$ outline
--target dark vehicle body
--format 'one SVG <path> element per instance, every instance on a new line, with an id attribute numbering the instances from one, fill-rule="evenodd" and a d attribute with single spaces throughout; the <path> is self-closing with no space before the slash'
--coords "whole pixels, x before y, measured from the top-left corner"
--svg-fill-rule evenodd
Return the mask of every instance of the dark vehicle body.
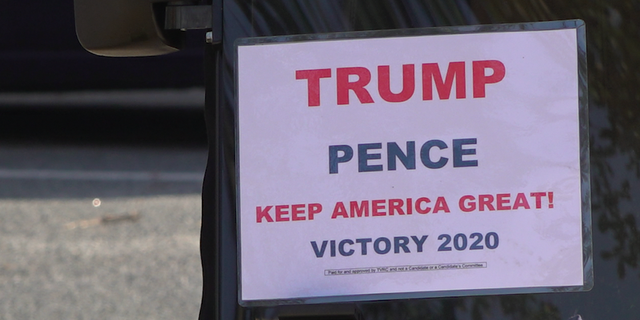
<path id="1" fill-rule="evenodd" d="M 195 31 L 188 33 L 185 48 L 179 52 L 162 56 L 122 59 L 101 57 L 90 53 L 83 49 L 76 37 L 74 21 L 74 0 L 61 0 L 63 1 L 5 2 L 0 14 L 0 92 L 30 91 L 128 89 L 203 87 L 202 63 L 204 39 L 204 33 Z"/>

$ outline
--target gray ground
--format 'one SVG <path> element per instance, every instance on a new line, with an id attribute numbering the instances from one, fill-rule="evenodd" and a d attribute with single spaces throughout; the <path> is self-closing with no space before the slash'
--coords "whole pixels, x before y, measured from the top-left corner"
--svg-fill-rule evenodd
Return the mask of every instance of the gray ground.
<path id="1" fill-rule="evenodd" d="M 205 148 L 141 147 L 82 147 L 13 145 L 0 147 L 0 319 L 197 319 L 201 294 L 201 270 L 199 256 L 200 198 L 201 182 L 206 160 Z"/>

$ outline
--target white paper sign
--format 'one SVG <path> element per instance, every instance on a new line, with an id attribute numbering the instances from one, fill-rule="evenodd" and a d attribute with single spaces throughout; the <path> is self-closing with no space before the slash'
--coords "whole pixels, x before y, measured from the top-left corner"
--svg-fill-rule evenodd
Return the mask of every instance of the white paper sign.
<path id="1" fill-rule="evenodd" d="M 579 119 L 578 56 L 576 29 L 326 40 L 239 45 L 237 55 L 238 142 L 237 150 L 241 302 L 326 298 L 330 301 L 379 294 L 440 292 L 520 288 L 570 287 L 583 285 L 583 250 Z"/>

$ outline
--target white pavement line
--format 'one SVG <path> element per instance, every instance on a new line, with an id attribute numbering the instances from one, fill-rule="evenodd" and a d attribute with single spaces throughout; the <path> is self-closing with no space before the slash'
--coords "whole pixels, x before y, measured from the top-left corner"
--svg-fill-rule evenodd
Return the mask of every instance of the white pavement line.
<path id="1" fill-rule="evenodd" d="M 202 182 L 204 173 L 196 172 L 152 172 L 130 171 L 92 171 L 70 170 L 50 170 L 20 169 L 0 169 L 0 179 L 24 179 L 47 180 L 74 180 L 111 181 L 155 181 L 178 182 Z"/>

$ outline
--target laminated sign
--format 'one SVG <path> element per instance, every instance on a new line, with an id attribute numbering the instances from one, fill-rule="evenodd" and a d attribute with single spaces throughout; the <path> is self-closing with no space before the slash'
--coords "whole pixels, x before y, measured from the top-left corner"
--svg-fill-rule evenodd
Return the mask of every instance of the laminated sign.
<path id="1" fill-rule="evenodd" d="M 244 306 L 470 295 L 590 290 L 592 285 L 585 32 L 582 20 L 541 23 L 345 33 L 239 39 L 236 44 L 237 145 L 237 204 L 240 303 Z"/>

